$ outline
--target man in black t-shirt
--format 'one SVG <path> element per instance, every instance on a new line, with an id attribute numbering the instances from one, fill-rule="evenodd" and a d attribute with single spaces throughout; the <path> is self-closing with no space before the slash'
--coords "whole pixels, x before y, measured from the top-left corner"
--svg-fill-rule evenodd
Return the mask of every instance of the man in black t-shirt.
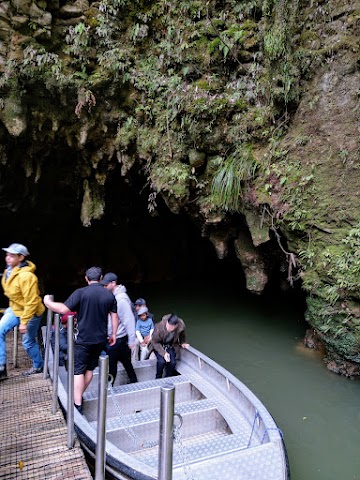
<path id="1" fill-rule="evenodd" d="M 102 271 L 100 267 L 91 267 L 86 271 L 85 276 L 88 286 L 80 288 L 74 291 L 64 303 L 54 302 L 50 299 L 48 294 L 44 298 L 44 303 L 46 307 L 57 313 L 65 314 L 72 311 L 77 311 L 77 324 L 78 334 L 75 341 L 74 350 L 74 403 L 79 412 L 82 413 L 82 396 L 91 381 L 93 377 L 93 371 L 98 364 L 98 358 L 105 348 L 107 340 L 107 332 L 108 314 L 111 314 L 112 326 L 112 333 L 116 331 L 119 323 L 116 300 L 113 294 L 107 290 L 99 283 L 102 278 Z M 110 346 L 116 343 L 116 335 L 113 333 L 109 338 L 109 342 Z"/>

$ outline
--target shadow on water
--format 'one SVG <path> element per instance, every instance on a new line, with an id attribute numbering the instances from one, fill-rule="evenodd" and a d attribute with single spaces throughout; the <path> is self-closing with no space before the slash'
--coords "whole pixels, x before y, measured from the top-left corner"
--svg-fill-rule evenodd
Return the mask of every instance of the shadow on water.
<path id="1" fill-rule="evenodd" d="M 321 353 L 303 347 L 303 338 L 307 325 L 304 319 L 305 304 L 303 295 L 298 292 L 268 292 L 266 296 L 259 297 L 248 293 L 234 281 L 227 283 L 203 279 L 195 282 L 188 281 L 150 286 L 134 293 L 147 299 L 150 307 L 158 322 L 164 314 L 174 311 L 185 320 L 190 343 L 229 370 L 249 387 L 266 406 L 283 432 L 289 457 L 292 480 L 360 480 L 360 458 L 357 447 L 360 443 L 359 410 L 360 383 L 335 375 L 326 369 Z"/>

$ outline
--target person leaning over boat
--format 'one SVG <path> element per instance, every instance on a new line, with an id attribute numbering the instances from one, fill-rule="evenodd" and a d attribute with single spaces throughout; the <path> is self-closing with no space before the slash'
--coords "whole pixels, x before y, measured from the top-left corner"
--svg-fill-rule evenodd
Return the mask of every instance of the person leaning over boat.
<path id="1" fill-rule="evenodd" d="M 19 332 L 23 334 L 22 343 L 25 350 L 32 360 L 32 367 L 27 371 L 23 373 L 24 376 L 39 373 L 43 370 L 43 361 L 37 339 L 39 329 L 42 316 L 45 309 L 40 297 L 37 277 L 34 273 L 36 269 L 35 264 L 25 258 L 29 255 L 28 249 L 23 244 L 13 243 L 7 248 L 2 248 L 6 252 L 5 259 L 7 266 L 2 277 L 1 281 L 4 293 L 9 299 L 9 306 L 5 311 L 0 321 L 0 380 L 7 379 L 6 362 L 6 334 L 16 326 L 19 326 Z"/>
<path id="2" fill-rule="evenodd" d="M 176 358 L 179 357 L 180 347 L 184 348 L 188 348 L 190 344 L 186 343 L 185 324 L 183 320 L 176 315 L 172 314 L 163 315 L 161 322 L 155 324 L 155 328 L 153 333 L 151 342 L 157 359 L 156 378 L 162 378 L 164 369 L 165 366 L 165 377 L 169 377 L 175 375 Z"/>
<path id="3" fill-rule="evenodd" d="M 130 383 L 136 383 L 138 380 L 131 362 L 131 352 L 135 345 L 135 323 L 134 316 L 131 305 L 131 301 L 127 293 L 125 286 L 117 284 L 118 278 L 115 273 L 110 272 L 105 274 L 100 283 L 115 296 L 117 303 L 117 311 L 119 319 L 119 325 L 116 332 L 116 342 L 113 346 L 107 345 L 106 352 L 109 357 L 109 373 L 112 378 L 112 384 L 113 386 L 117 375 L 117 365 L 118 361 L 122 363 L 129 378 Z M 108 323 L 108 333 L 112 332 L 112 326 L 110 320 Z"/>
<path id="4" fill-rule="evenodd" d="M 74 404 L 78 411 L 82 414 L 82 396 L 89 385 L 93 377 L 93 370 L 98 366 L 98 359 L 102 351 L 105 350 L 108 336 L 107 331 L 108 316 L 110 313 L 112 320 L 112 333 L 108 340 L 110 345 L 114 345 L 116 341 L 115 333 L 119 322 L 117 312 L 116 300 L 113 294 L 104 288 L 100 283 L 102 276 L 102 271 L 100 267 L 91 267 L 85 271 L 85 279 L 88 285 L 74 291 L 64 303 L 55 302 L 51 300 L 49 295 L 44 296 L 44 302 L 46 307 L 59 314 L 65 314 L 73 311 L 77 311 L 77 327 L 78 333 L 74 343 Z"/>

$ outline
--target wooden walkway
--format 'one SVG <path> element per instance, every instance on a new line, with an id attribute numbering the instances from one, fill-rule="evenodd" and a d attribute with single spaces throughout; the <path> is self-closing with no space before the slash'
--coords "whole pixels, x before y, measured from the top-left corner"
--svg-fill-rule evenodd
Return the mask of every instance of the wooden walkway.
<path id="1" fill-rule="evenodd" d="M 19 335 L 18 360 L 18 369 L 12 365 L 13 333 L 7 334 L 7 368 L 9 379 L 0 382 L 0 480 L 35 480 L 39 479 L 52 480 L 91 480 L 92 477 L 85 460 L 84 454 L 76 437 L 74 449 L 67 449 L 67 429 L 66 424 L 60 408 L 55 415 L 51 413 L 52 397 L 52 384 L 50 379 L 43 380 L 42 373 L 25 377 L 20 374 L 31 367 L 31 362 L 21 344 L 21 335 Z"/>

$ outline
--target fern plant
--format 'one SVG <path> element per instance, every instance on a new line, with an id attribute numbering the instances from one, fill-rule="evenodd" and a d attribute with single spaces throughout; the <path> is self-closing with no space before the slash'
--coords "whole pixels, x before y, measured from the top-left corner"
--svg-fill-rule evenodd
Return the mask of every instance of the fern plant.
<path id="1" fill-rule="evenodd" d="M 214 204 L 224 210 L 229 211 L 239 211 L 239 198 L 242 193 L 242 186 L 243 182 L 248 181 L 254 178 L 258 165 L 250 146 L 238 148 L 233 154 L 226 158 L 224 162 L 214 175 L 212 183 L 212 195 Z"/>

